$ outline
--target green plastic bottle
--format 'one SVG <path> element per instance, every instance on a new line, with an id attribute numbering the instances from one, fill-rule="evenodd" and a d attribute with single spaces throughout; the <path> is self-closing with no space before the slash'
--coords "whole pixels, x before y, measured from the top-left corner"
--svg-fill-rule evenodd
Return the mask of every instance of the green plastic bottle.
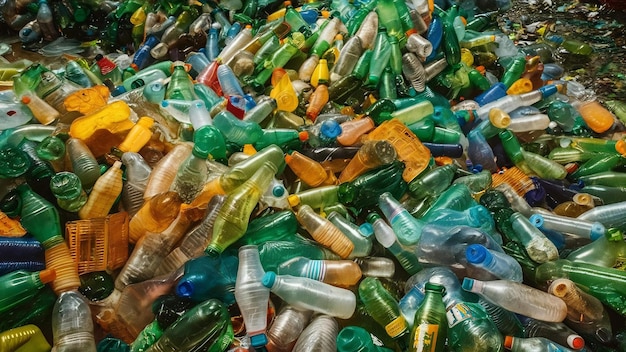
<path id="1" fill-rule="evenodd" d="M 383 287 L 381 282 L 377 278 L 371 277 L 367 277 L 359 284 L 359 297 L 368 313 L 373 317 L 376 322 L 385 328 L 385 330 L 389 336 L 395 339 L 404 339 L 409 333 L 409 327 L 402 315 L 399 308 L 398 303 L 392 295 Z"/>
<path id="2" fill-rule="evenodd" d="M 2 297 L 0 300 L 0 313 L 4 313 L 16 306 L 31 299 L 37 294 L 39 289 L 43 288 L 45 284 L 54 280 L 56 276 L 54 269 L 49 269 L 38 272 L 32 273 L 21 270 L 15 271 L 0 277 L 0 290 L 2 293 Z"/>
<path id="3" fill-rule="evenodd" d="M 414 322 L 409 341 L 409 352 L 443 352 L 445 349 L 445 343 L 448 332 L 446 309 L 442 297 L 444 290 L 443 286 L 429 282 L 425 286 L 425 294 L 423 302 L 416 312 Z"/>
<path id="4" fill-rule="evenodd" d="M 226 334 L 230 325 L 230 316 L 225 305 L 219 301 L 214 299 L 210 299 L 196 306 L 187 312 L 163 332 L 163 334 L 156 343 L 146 350 L 146 352 L 160 352 L 191 351 L 202 346 L 203 350 L 207 350 L 216 343 L 221 341 L 222 335 Z"/>

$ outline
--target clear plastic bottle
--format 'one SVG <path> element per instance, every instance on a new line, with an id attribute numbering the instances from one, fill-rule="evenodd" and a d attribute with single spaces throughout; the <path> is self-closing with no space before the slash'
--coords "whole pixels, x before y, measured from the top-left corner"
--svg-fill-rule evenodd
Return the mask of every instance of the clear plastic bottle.
<path id="1" fill-rule="evenodd" d="M 307 309 L 344 319 L 351 317 L 356 308 L 356 297 L 353 292 L 311 279 L 286 275 L 277 276 L 274 272 L 267 272 L 263 277 L 262 284 L 267 287 L 275 294 L 294 307 L 301 309 Z"/>
<path id="2" fill-rule="evenodd" d="M 467 247 L 465 252 L 467 261 L 474 266 L 485 269 L 500 279 L 513 281 L 522 283 L 523 279 L 523 275 L 521 266 L 515 259 L 510 256 L 500 252 L 490 250 L 483 246 L 478 244 L 472 244 Z"/>
<path id="3" fill-rule="evenodd" d="M 518 241 L 523 244 L 530 258 L 539 263 L 543 263 L 557 259 L 558 259 L 559 255 L 557 248 L 541 231 L 531 224 L 529 220 L 520 213 L 516 212 L 510 218 L 512 228 L 514 233 L 510 235 L 516 236 Z"/>
<path id="4" fill-rule="evenodd" d="M 567 307 L 563 301 L 547 293 L 523 284 L 506 280 L 483 281 L 467 278 L 465 278 L 462 286 L 464 290 L 475 293 L 490 302 L 516 313 L 525 315 L 529 317 L 545 321 L 554 322 L 560 322 L 564 320 L 567 314 Z"/>
<path id="5" fill-rule="evenodd" d="M 324 282 L 331 285 L 341 287 L 349 287 L 354 285 L 360 280 L 362 275 L 358 264 L 349 260 L 331 261 L 333 260 L 313 260 L 303 257 L 296 257 L 282 263 L 277 270 L 277 275 L 287 275 L 305 277 L 315 280 Z"/>
<path id="6" fill-rule="evenodd" d="M 96 352 L 96 347 L 93 332 L 93 323 L 90 311 L 89 306 L 83 296 L 76 291 L 69 291 L 61 294 L 58 298 L 53 308 L 52 319 L 54 349 L 59 352 Z"/>
<path id="7" fill-rule="evenodd" d="M 571 280 L 565 279 L 557 279 L 548 287 L 548 292 L 560 298 L 566 303 L 568 310 L 567 317 L 565 321 L 568 325 L 581 334 L 593 336 L 599 341 L 603 343 L 609 343 L 612 339 L 613 334 L 610 319 L 608 313 L 600 301 L 596 298 L 584 292 L 574 284 Z"/>
<path id="8" fill-rule="evenodd" d="M 178 170 L 180 166 L 192 152 L 193 145 L 190 143 L 181 143 L 177 145 L 163 157 L 153 169 L 148 179 L 143 198 L 147 200 L 160 193 L 166 192 L 169 189 L 175 178 Z"/>
<path id="9" fill-rule="evenodd" d="M 355 258 L 353 262 L 357 263 L 361 270 L 363 276 L 370 277 L 392 278 L 395 274 L 395 266 L 394 261 L 386 257 L 364 257 L 360 258 Z"/>
<path id="10" fill-rule="evenodd" d="M 122 162 L 126 169 L 126 180 L 122 192 L 122 201 L 124 208 L 132 218 L 139 210 L 144 202 L 143 195 L 145 191 L 149 177 L 151 173 L 152 169 L 142 156 L 140 154 L 132 152 L 127 152 L 122 155 Z"/>
<path id="11" fill-rule="evenodd" d="M 540 337 L 526 338 L 507 336 L 506 335 L 505 340 L 504 347 L 508 350 L 515 352 L 535 351 L 556 352 L 573 352 L 573 350 L 557 344 L 546 338 Z"/>
<path id="12" fill-rule="evenodd" d="M 336 341 L 339 330 L 338 322 L 331 316 L 327 315 L 316 315 L 300 335 L 292 352 L 335 352 L 337 349 L 337 345 Z"/>
<path id="13" fill-rule="evenodd" d="M 267 309 L 270 291 L 264 282 L 260 282 L 265 273 L 262 267 L 257 246 L 251 245 L 246 245 L 239 248 L 239 265 L 235 289 L 235 296 L 246 326 L 246 330 L 247 334 L 250 338 L 252 346 L 257 347 L 263 347 L 268 341 L 265 333 L 267 322 Z"/>
<path id="14" fill-rule="evenodd" d="M 406 272 L 412 275 L 421 270 L 422 268 L 418 260 L 413 251 L 399 243 L 395 233 L 391 227 L 376 213 L 372 213 L 367 218 L 368 222 L 372 223 L 374 229 L 374 233 L 377 240 L 381 245 L 389 250 L 396 258 Z"/>
<path id="15" fill-rule="evenodd" d="M 404 245 L 415 245 L 420 239 L 424 224 L 420 221 L 412 216 L 390 193 L 386 192 L 381 195 L 379 199 L 379 207 L 389 222 L 397 237 L 399 242 Z"/>
<path id="16" fill-rule="evenodd" d="M 76 175 L 80 178 L 82 184 L 85 189 L 90 189 L 95 183 L 100 176 L 100 168 L 93 154 L 87 146 L 82 140 L 75 138 L 69 138 L 66 143 L 66 149 L 72 164 L 72 169 Z"/>
<path id="17" fill-rule="evenodd" d="M 78 213 L 79 217 L 83 219 L 106 217 L 117 198 L 121 193 L 123 185 L 122 178 L 122 172 L 121 168 L 122 164 L 120 161 L 116 161 L 96 182 L 92 191 L 89 196 L 88 200 Z"/>
<path id="18" fill-rule="evenodd" d="M 308 325 L 313 313 L 311 310 L 305 310 L 297 309 L 289 305 L 285 305 L 278 313 L 267 332 L 268 342 L 266 347 L 269 352 L 291 352 L 295 344 L 302 332 Z"/>

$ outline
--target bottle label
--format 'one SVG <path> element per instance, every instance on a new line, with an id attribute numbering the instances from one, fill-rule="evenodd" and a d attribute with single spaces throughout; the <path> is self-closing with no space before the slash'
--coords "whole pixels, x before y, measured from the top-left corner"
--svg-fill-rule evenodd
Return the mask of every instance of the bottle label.
<path id="1" fill-rule="evenodd" d="M 424 324 L 417 325 L 413 342 L 413 350 L 419 352 L 435 352 L 437 345 L 437 341 L 439 330 L 439 326 L 435 324 L 430 324 L 424 323 Z"/>
<path id="2" fill-rule="evenodd" d="M 407 327 L 405 319 L 401 316 L 398 317 L 385 326 L 385 329 L 388 335 L 392 337 L 395 337 L 399 335 L 406 330 Z"/>
<path id="3" fill-rule="evenodd" d="M 447 316 L 448 326 L 451 328 L 456 325 L 472 317 L 472 313 L 469 307 L 463 303 L 458 303 L 447 311 L 446 316 Z"/>

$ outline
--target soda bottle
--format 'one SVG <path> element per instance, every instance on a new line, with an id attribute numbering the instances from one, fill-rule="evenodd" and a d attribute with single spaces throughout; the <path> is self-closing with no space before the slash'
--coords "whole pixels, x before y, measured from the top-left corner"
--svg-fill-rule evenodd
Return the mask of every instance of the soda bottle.
<path id="1" fill-rule="evenodd" d="M 429 282 L 425 286 L 425 296 L 422 304 L 415 314 L 414 325 L 411 331 L 409 342 L 409 351 L 413 352 L 430 351 L 435 351 L 437 352 L 444 351 L 448 330 L 445 306 L 442 297 L 444 290 L 443 286 Z"/>

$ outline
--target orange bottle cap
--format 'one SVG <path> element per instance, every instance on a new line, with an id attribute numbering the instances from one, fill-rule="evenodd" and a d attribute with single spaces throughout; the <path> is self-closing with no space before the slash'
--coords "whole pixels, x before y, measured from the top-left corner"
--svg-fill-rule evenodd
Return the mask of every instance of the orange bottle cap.
<path id="1" fill-rule="evenodd" d="M 511 349 L 512 348 L 513 338 L 512 336 L 506 336 L 505 339 L 504 343 L 504 347 L 507 349 Z"/>
<path id="2" fill-rule="evenodd" d="M 21 102 L 25 104 L 29 104 L 31 101 L 31 97 L 26 95 L 21 98 Z"/>
<path id="3" fill-rule="evenodd" d="M 53 269 L 46 269 L 41 271 L 40 270 L 39 275 L 40 281 L 44 284 L 54 281 L 56 278 L 56 271 Z"/>
<path id="4" fill-rule="evenodd" d="M 286 154 L 284 158 L 285 161 L 288 165 L 293 159 L 293 158 L 290 154 Z"/>
<path id="5" fill-rule="evenodd" d="M 306 131 L 302 131 L 298 133 L 299 139 L 299 140 L 303 142 L 308 140 L 309 138 L 308 132 Z"/>

